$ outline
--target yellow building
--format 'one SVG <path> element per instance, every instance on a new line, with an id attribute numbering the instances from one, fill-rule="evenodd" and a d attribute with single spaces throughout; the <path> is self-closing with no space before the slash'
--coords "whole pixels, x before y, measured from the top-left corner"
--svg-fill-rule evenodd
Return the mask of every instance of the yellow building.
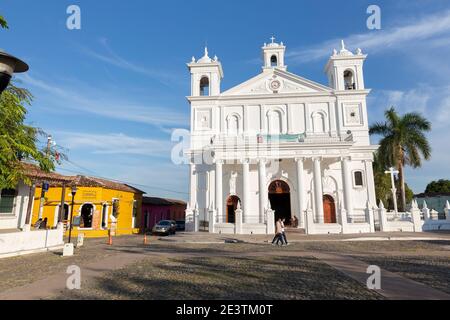
<path id="1" fill-rule="evenodd" d="M 69 183 L 65 182 L 64 189 L 62 184 L 50 182 L 49 189 L 41 200 L 42 186 L 36 186 L 32 220 L 33 225 L 39 220 L 47 218 L 47 227 L 56 227 L 59 220 L 64 222 L 67 230 L 65 235 L 68 235 L 68 229 L 72 204 L 72 186 L 76 186 L 77 190 L 74 198 L 73 213 L 73 224 L 72 237 L 76 237 L 81 232 L 87 237 L 106 237 L 111 229 L 115 235 L 127 235 L 139 232 L 143 191 L 139 190 L 128 185 L 97 178 L 84 176 L 72 176 Z M 64 197 L 64 211 L 60 210 L 63 195 Z"/>

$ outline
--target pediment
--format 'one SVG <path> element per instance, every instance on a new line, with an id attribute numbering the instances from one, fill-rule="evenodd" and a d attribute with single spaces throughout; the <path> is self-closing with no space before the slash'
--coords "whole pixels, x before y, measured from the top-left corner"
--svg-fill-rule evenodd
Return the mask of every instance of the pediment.
<path id="1" fill-rule="evenodd" d="M 276 93 L 280 94 L 287 93 L 297 93 L 302 94 L 324 92 L 331 92 L 333 89 L 288 72 L 277 69 L 275 69 L 268 72 L 264 72 L 257 76 L 245 82 L 226 91 L 221 94 L 222 96 L 243 95 L 257 95 L 272 94 Z"/>

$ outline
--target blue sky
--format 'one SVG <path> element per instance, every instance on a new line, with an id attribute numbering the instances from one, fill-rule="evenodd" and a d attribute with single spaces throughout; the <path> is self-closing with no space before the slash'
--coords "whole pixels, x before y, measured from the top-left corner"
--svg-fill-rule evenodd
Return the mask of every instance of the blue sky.
<path id="1" fill-rule="evenodd" d="M 326 84 L 323 68 L 334 47 L 338 48 L 340 39 L 344 39 L 351 50 L 359 47 L 369 55 L 365 67 L 365 86 L 373 90 L 368 101 L 370 122 L 382 120 L 383 111 L 392 104 L 401 112 L 422 111 L 433 123 L 433 131 L 429 136 L 433 149 L 433 158 L 420 169 L 407 171 L 407 181 L 415 192 L 422 192 L 429 181 L 440 178 L 449 178 L 448 147 L 450 115 L 450 4 L 447 0 L 399 1 L 291 1 L 187 1 L 51 0 L 45 1 L 3 0 L 0 11 L 10 23 L 10 30 L 0 32 L 0 47 L 30 63 L 30 72 L 17 78 L 36 96 L 26 120 L 52 134 L 57 144 L 66 147 L 70 162 L 57 169 L 64 174 L 84 173 L 126 181 L 154 195 L 186 199 L 188 172 L 186 167 L 173 165 L 170 160 L 170 134 L 173 128 L 189 128 L 189 106 L 185 98 L 189 94 L 190 80 L 186 64 L 193 56 L 200 57 L 207 42 L 211 56 L 217 54 L 223 65 L 225 76 L 222 89 L 229 88 L 244 81 L 260 72 L 260 47 L 273 35 L 287 46 L 287 63 L 289 72 Z M 66 29 L 66 9 L 71 3 L 81 7 L 82 30 Z M 366 9 L 372 3 L 381 7 L 381 30 L 368 30 Z"/>

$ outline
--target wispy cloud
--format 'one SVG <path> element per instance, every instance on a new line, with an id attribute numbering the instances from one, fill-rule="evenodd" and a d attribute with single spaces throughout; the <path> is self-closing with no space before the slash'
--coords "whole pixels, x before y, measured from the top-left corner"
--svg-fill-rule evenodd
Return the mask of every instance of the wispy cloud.
<path id="1" fill-rule="evenodd" d="M 414 170 L 408 167 L 407 174 L 407 181 L 414 191 L 418 193 L 424 191 L 427 184 L 433 180 L 444 178 L 448 178 L 449 167 L 448 162 L 448 153 L 445 147 L 448 143 L 448 125 L 450 121 L 450 85 L 432 86 L 423 84 L 415 88 L 403 91 L 397 90 L 382 90 L 374 91 L 369 98 L 368 102 L 369 118 L 371 122 L 380 121 L 384 121 L 384 110 L 391 106 L 395 106 L 396 110 L 402 114 L 414 111 L 422 113 L 432 124 L 432 131 L 427 135 L 432 148 L 432 157 L 430 161 L 424 161 L 423 166 L 419 169 Z M 377 139 L 380 137 L 373 137 Z"/>
<path id="2" fill-rule="evenodd" d="M 189 179 L 189 168 L 185 165 L 175 165 L 171 163 L 150 163 L 146 165 L 126 167 L 118 171 L 117 179 L 121 180 L 134 182 L 137 187 L 144 190 L 149 194 L 156 196 L 176 198 L 187 200 L 189 191 L 188 183 Z"/>
<path id="3" fill-rule="evenodd" d="M 26 83 L 45 91 L 51 95 L 54 100 L 64 101 L 57 112 L 61 112 L 62 109 L 88 113 L 110 118 L 142 123 L 153 125 L 161 129 L 167 130 L 167 127 L 184 127 L 189 123 L 188 114 L 184 114 L 168 107 L 163 107 L 139 104 L 135 104 L 129 101 L 123 101 L 119 96 L 115 95 L 110 92 L 106 93 L 99 90 L 90 94 L 88 89 L 82 90 L 83 93 L 77 92 L 70 88 L 59 86 L 54 83 L 50 83 L 33 77 L 28 74 L 24 74 L 21 79 Z"/>
<path id="4" fill-rule="evenodd" d="M 369 109 L 372 113 L 371 120 L 374 121 L 379 120 L 382 116 L 382 112 L 387 108 L 391 106 L 395 106 L 398 112 L 403 113 L 415 111 L 424 114 L 433 124 L 435 130 L 447 129 L 450 118 L 450 85 L 432 86 L 423 84 L 418 87 L 406 90 L 378 90 L 373 92 L 368 99 Z"/>
<path id="5" fill-rule="evenodd" d="M 433 46 L 441 46 L 443 41 L 448 44 L 450 32 L 450 11 L 429 15 L 424 17 L 418 21 L 408 21 L 399 26 L 391 27 L 377 31 L 369 31 L 366 33 L 350 35 L 344 39 L 348 47 L 355 48 L 359 47 L 368 52 L 375 53 L 390 50 L 403 49 L 413 44 L 418 48 L 428 46 L 428 41 Z M 341 39 L 331 39 L 310 47 L 295 49 L 288 53 L 291 61 L 298 63 L 304 63 L 328 57 L 331 53 L 333 48 L 338 48 Z"/>
<path id="6" fill-rule="evenodd" d="M 142 65 L 138 65 L 118 55 L 115 51 L 111 49 L 106 38 L 101 38 L 100 43 L 105 51 L 104 53 L 100 53 L 89 48 L 85 46 L 79 46 L 80 51 L 86 55 L 90 57 L 98 60 L 113 66 L 129 71 L 147 76 L 156 80 L 166 85 L 172 84 L 175 82 L 180 84 L 180 77 L 170 72 L 153 69 Z"/>
<path id="7" fill-rule="evenodd" d="M 71 150 L 91 150 L 90 153 L 95 154 L 111 154 L 134 155 L 140 155 L 152 157 L 166 157 L 170 155 L 172 144 L 170 140 L 158 139 L 151 139 L 138 137 L 134 137 L 121 133 L 102 134 L 92 133 L 73 132 L 63 131 L 55 131 L 53 133 L 59 144 L 60 144 Z"/>

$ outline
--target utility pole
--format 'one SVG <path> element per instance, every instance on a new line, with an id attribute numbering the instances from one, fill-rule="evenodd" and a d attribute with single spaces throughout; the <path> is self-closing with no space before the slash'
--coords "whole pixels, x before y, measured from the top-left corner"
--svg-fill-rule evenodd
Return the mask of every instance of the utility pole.
<path id="1" fill-rule="evenodd" d="M 50 135 L 48 135 L 47 140 L 46 155 L 48 157 L 49 157 L 51 152 L 52 136 Z"/>
<path id="2" fill-rule="evenodd" d="M 44 181 L 41 186 L 41 193 L 39 207 L 38 219 L 42 219 L 43 218 L 43 214 L 45 199 L 45 194 L 47 190 L 45 189 L 48 188 L 48 183 L 47 185 Z M 47 139 L 46 156 L 49 157 L 50 155 L 52 140 L 52 136 L 50 135 L 48 135 Z"/>
<path id="3" fill-rule="evenodd" d="M 58 223 L 59 223 L 63 222 L 65 214 L 65 196 L 66 186 L 66 182 L 63 182 L 62 184 L 62 188 L 60 205 L 58 217 Z"/>

